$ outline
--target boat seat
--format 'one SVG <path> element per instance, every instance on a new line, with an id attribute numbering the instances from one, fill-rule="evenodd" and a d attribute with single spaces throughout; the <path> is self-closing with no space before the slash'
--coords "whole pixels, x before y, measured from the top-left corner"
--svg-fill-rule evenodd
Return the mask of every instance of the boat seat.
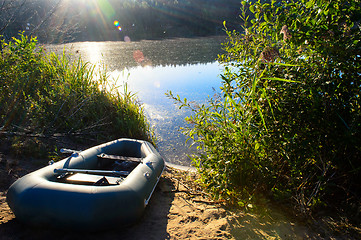
<path id="1" fill-rule="evenodd" d="M 105 176 L 99 175 L 89 174 L 78 173 L 74 174 L 68 175 L 61 180 L 64 182 L 73 184 L 88 185 L 102 186 L 115 185 L 119 185 L 120 182 L 124 180 L 124 178 L 120 177 Z"/>
<path id="2" fill-rule="evenodd" d="M 100 169 L 111 169 L 114 171 L 127 171 L 131 172 L 138 164 L 142 162 L 142 158 L 124 156 L 112 155 L 110 155 L 102 153 L 102 154 L 97 155 L 98 159 L 98 166 L 96 166 Z"/>

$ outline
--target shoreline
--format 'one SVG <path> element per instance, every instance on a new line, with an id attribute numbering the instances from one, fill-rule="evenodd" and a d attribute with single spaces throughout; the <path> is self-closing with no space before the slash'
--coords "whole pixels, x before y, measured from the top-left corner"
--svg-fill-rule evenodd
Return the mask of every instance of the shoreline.
<path id="1" fill-rule="evenodd" d="M 48 229 L 44 227 L 33 227 L 19 223 L 6 203 L 6 190 L 15 179 L 39 168 L 39 161 L 17 162 L 12 171 L 3 172 L 0 164 L 1 175 L 2 179 L 7 175 L 9 181 L 6 183 L 2 182 L 0 192 L 0 239 L 59 239 L 64 240 L 84 238 L 91 239 L 148 239 L 259 239 L 356 239 L 361 230 L 353 228 L 345 235 L 337 234 L 330 230 L 329 222 L 311 221 L 307 223 L 298 222 L 297 219 L 291 218 L 281 209 L 268 204 L 261 209 L 246 212 L 239 209 L 230 209 L 221 202 L 210 199 L 196 182 L 199 177 L 193 168 L 168 163 L 144 213 L 140 220 L 136 224 L 129 226 L 116 226 L 106 231 L 92 233 L 67 231 L 66 229 Z M 16 160 L 7 159 L 9 164 Z"/>
<path id="2" fill-rule="evenodd" d="M 176 170 L 168 167 L 164 172 L 160 181 L 142 217 L 136 224 L 126 227 L 117 226 L 113 229 L 105 231 L 92 233 L 80 232 L 71 232 L 66 230 L 52 229 L 32 227 L 18 222 L 5 201 L 5 191 L 0 193 L 0 239 L 79 239 L 80 237 L 88 239 L 116 239 L 120 237 L 123 239 L 258 239 L 273 239 L 278 237 L 282 238 L 286 236 L 290 239 L 303 239 L 311 236 L 307 228 L 292 222 L 289 223 L 282 220 L 278 220 L 271 224 L 272 218 L 262 216 L 261 218 L 254 214 L 239 212 L 232 212 L 219 203 L 213 201 L 200 192 L 196 188 L 194 181 L 197 177 L 195 173 Z"/>
<path id="3" fill-rule="evenodd" d="M 174 169 L 183 171 L 188 172 L 196 173 L 196 171 L 197 171 L 195 167 L 191 166 L 187 166 L 175 164 L 165 161 L 166 167 L 172 168 Z"/>

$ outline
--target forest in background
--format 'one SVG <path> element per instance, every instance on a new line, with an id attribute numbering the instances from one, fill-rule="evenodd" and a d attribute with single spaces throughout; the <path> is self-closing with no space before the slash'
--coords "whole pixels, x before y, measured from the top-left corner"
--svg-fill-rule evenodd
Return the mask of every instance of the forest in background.
<path id="1" fill-rule="evenodd" d="M 228 29 L 238 29 L 241 24 L 239 16 L 240 12 L 240 2 L 236 0 L 125 0 L 121 1 L 115 0 L 51 0 L 47 1 L 41 0 L 1 0 L 0 5 L 0 34 L 6 39 L 16 36 L 19 31 L 25 31 L 25 35 L 36 35 L 41 43 L 59 43 L 77 41 L 105 41 L 155 39 L 159 39 L 179 37 L 196 37 L 218 35 L 225 35 L 223 21 L 227 22 Z"/>

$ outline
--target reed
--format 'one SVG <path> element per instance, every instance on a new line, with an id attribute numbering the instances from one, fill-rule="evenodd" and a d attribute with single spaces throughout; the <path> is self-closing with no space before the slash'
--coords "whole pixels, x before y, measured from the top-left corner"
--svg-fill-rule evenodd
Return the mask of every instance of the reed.
<path id="1" fill-rule="evenodd" d="M 1 41 L 0 70 L 0 132 L 5 133 L 17 133 L 23 136 L 28 135 L 47 137 L 62 136 L 91 139 L 98 142 L 123 137 L 129 137 L 153 141 L 153 135 L 142 108 L 134 94 L 128 91 L 127 85 L 123 83 L 124 91 L 119 91 L 116 80 L 110 78 L 105 68 L 99 70 L 89 63 L 83 62 L 81 58 L 75 61 L 71 62 L 65 54 L 58 56 L 53 53 L 46 54 L 44 50 L 37 46 L 37 39 L 20 34 L 18 38 L 13 38 L 11 42 Z"/>
<path id="2" fill-rule="evenodd" d="M 299 213 L 307 215 L 320 207 L 336 206 L 341 209 L 348 205 L 350 212 L 360 212 L 357 208 L 361 194 L 360 184 L 355 184 L 361 175 L 360 160 L 361 153 L 360 96 L 360 23 L 356 20 L 361 10 L 358 3 L 343 0 L 327 1 L 301 1 L 269 1 L 242 1 L 242 10 L 243 32 L 228 31 L 228 41 L 224 44 L 225 54 L 219 56 L 219 62 L 224 66 L 220 96 L 209 100 L 209 105 L 197 106 L 188 101 L 172 94 L 168 93 L 180 106 L 190 108 L 195 113 L 187 118 L 191 126 L 184 129 L 187 136 L 200 146 L 201 153 L 192 157 L 194 163 L 201 175 L 201 183 L 217 198 L 221 198 L 244 207 L 248 206 L 251 200 L 262 195 L 283 203 L 291 203 Z"/>

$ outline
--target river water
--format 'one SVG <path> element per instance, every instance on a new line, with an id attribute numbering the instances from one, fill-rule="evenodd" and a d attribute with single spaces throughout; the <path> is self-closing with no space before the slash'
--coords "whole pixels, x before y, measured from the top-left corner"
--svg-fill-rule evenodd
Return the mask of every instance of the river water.
<path id="1" fill-rule="evenodd" d="M 174 164 L 189 166 L 191 162 L 188 155 L 196 151 L 194 147 L 190 148 L 185 142 L 187 138 L 178 130 L 186 125 L 184 120 L 191 112 L 185 109 L 181 109 L 164 94 L 169 90 L 175 95 L 179 95 L 182 99 L 187 98 L 188 101 L 194 101 L 198 103 L 205 103 L 207 99 L 217 93 L 221 84 L 220 74 L 222 70 L 216 61 L 217 55 L 223 53 L 221 43 L 225 42 L 225 37 L 208 37 L 206 38 L 155 40 L 150 40 L 135 42 L 80 42 L 56 45 L 45 45 L 46 50 L 55 52 L 60 54 L 64 51 L 72 58 L 82 57 L 83 60 L 97 65 L 100 69 L 105 65 L 110 76 L 117 80 L 117 84 L 121 90 L 126 82 L 128 90 L 136 94 L 146 113 L 149 121 L 157 137 L 157 148 L 166 160 Z"/>

